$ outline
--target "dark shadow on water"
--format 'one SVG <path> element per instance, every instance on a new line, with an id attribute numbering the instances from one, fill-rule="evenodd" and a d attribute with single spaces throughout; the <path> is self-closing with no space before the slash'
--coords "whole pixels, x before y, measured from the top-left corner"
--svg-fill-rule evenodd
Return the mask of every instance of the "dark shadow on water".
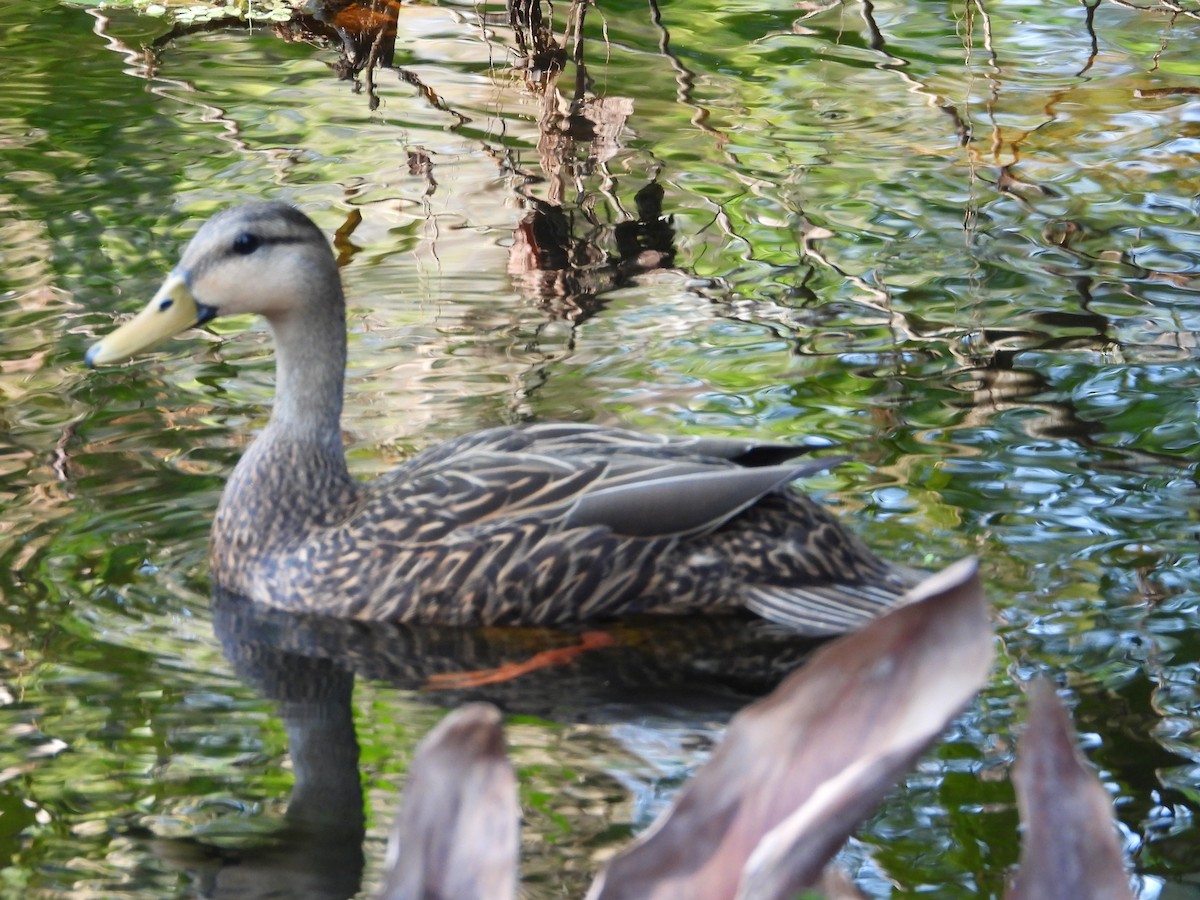
<path id="1" fill-rule="evenodd" d="M 552 319 L 563 319 L 579 323 L 603 309 L 603 295 L 630 284 L 635 277 L 673 266 L 675 233 L 671 218 L 663 213 L 663 187 L 651 181 L 635 194 L 636 213 L 612 226 L 599 222 L 582 210 L 576 212 L 531 196 L 522 198 L 527 210 L 516 229 L 509 253 L 508 271 L 520 293 L 538 302 Z M 615 254 L 605 247 L 614 246 Z"/>

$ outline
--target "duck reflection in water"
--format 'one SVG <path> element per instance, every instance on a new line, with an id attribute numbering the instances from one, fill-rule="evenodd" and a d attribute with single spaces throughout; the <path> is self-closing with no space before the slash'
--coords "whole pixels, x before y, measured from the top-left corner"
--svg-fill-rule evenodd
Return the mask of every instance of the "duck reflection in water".
<path id="1" fill-rule="evenodd" d="M 214 847 L 203 838 L 155 839 L 154 850 L 171 866 L 191 873 L 200 896 L 225 900 L 287 896 L 315 900 L 341 900 L 359 893 L 363 875 L 364 799 L 351 701 L 355 677 L 392 686 L 413 700 L 448 709 L 470 701 L 486 701 L 507 711 L 563 723 L 613 723 L 661 720 L 702 723 L 706 730 L 767 690 L 804 660 L 816 643 L 752 620 L 742 629 L 700 618 L 667 625 L 656 619 L 615 623 L 604 630 L 472 629 L 353 622 L 316 615 L 298 615 L 246 602 L 243 598 L 217 590 L 212 601 L 214 632 L 237 675 L 275 703 L 287 734 L 294 787 L 284 816 L 264 838 L 262 823 L 237 846 Z"/>
<path id="2" fill-rule="evenodd" d="M 507 711 L 567 723 L 616 723 L 667 717 L 674 721 L 722 721 L 804 661 L 816 643 L 760 621 L 746 620 L 739 629 L 712 619 L 684 619 L 667 625 L 653 617 L 580 631 L 499 628 L 475 629 L 353 622 L 316 615 L 299 615 L 246 602 L 244 598 L 218 590 L 213 596 L 213 626 L 225 654 L 240 677 L 275 704 L 286 729 L 295 784 L 282 822 L 265 844 L 217 851 L 194 840 L 156 842 L 161 855 L 175 866 L 192 871 L 205 898 L 304 897 L 313 900 L 342 900 L 360 891 L 363 869 L 364 803 L 351 701 L 355 677 L 393 686 L 414 699 L 445 708 L 482 700 Z"/>

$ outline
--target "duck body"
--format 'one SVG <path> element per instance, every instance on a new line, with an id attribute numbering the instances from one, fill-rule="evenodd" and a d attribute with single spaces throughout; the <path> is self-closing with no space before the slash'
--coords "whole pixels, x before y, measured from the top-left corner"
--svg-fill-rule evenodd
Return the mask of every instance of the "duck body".
<path id="1" fill-rule="evenodd" d="M 348 473 L 339 427 L 346 351 L 345 302 L 330 245 L 309 218 L 283 203 L 256 203 L 221 212 L 202 227 L 157 295 L 140 315 L 88 351 L 89 365 L 116 362 L 163 338 L 221 313 L 258 312 L 267 318 L 276 339 L 277 389 L 271 420 L 238 463 L 224 491 L 214 522 L 210 555 L 213 578 L 221 588 L 274 607 L 353 618 L 448 625 L 564 625 L 636 613 L 678 614 L 751 612 L 809 635 L 849 631 L 894 605 L 915 579 L 912 571 L 880 559 L 791 483 L 841 460 L 808 458 L 806 449 L 725 438 L 661 437 L 594 425 L 544 424 L 488 429 L 431 447 L 380 478 L 361 483 Z"/>

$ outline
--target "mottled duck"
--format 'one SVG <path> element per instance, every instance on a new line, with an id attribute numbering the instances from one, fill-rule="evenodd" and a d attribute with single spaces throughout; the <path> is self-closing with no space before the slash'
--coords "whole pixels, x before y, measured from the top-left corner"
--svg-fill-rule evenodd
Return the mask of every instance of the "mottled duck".
<path id="1" fill-rule="evenodd" d="M 823 635 L 851 630 L 894 604 L 914 580 L 912 571 L 880 559 L 791 483 L 840 460 L 801 458 L 807 449 L 723 438 L 649 436 L 616 428 L 577 424 L 539 424 L 488 429 L 433 446 L 374 481 L 358 481 L 348 472 L 340 431 L 347 338 L 343 288 L 329 241 L 307 216 L 286 204 L 251 203 L 218 213 L 199 229 L 165 283 L 142 312 L 88 350 L 91 366 L 119 362 L 163 339 L 223 314 L 257 313 L 267 318 L 276 346 L 276 394 L 270 421 L 236 466 L 223 493 L 211 532 L 211 572 L 220 588 L 275 607 L 353 618 L 450 625 L 563 625 L 629 614 L 728 613 L 743 609 L 806 634 Z"/>

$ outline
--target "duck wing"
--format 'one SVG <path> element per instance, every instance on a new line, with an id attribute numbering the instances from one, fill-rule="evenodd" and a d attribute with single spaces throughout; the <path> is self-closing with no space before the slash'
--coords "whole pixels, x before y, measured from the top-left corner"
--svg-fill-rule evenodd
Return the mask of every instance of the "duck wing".
<path id="1" fill-rule="evenodd" d="M 589 425 L 537 425 L 512 428 L 497 428 L 465 436 L 428 450 L 378 484 L 380 501 L 421 495 L 431 501 L 429 510 L 444 526 L 469 526 L 497 516 L 539 515 L 566 528 L 601 527 L 630 538 L 689 537 L 714 530 L 767 494 L 846 460 L 846 456 L 780 463 L 809 449 L 724 438 L 669 438 Z M 424 531 L 426 541 L 446 536 L 442 528 Z M 382 518 L 377 510 L 369 518 Z"/>
<path id="2" fill-rule="evenodd" d="M 712 531 L 768 493 L 782 488 L 789 482 L 812 475 L 843 461 L 845 456 L 783 465 L 726 468 L 685 463 L 659 466 L 643 472 L 618 474 L 595 485 L 579 497 L 565 521 L 567 527 L 604 526 L 621 535 L 645 538 L 671 535 L 687 537 Z"/>

